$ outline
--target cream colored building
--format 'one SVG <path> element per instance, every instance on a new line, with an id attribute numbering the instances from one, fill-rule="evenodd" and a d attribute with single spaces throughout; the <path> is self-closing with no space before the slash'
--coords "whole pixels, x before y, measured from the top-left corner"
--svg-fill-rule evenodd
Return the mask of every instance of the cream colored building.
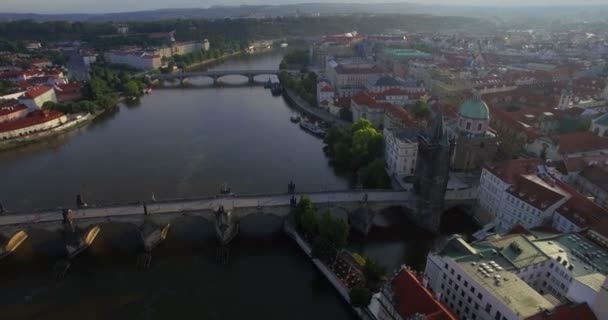
<path id="1" fill-rule="evenodd" d="M 48 86 L 38 86 L 27 90 L 19 100 L 23 104 L 27 106 L 30 111 L 41 109 L 45 102 L 52 102 L 57 103 L 57 97 L 55 92 L 53 88 Z"/>
<path id="2" fill-rule="evenodd" d="M 6 140 L 25 136 L 37 133 L 55 128 L 67 122 L 67 116 L 61 112 L 45 110 L 34 111 L 34 112 L 26 117 L 13 121 L 0 124 L 0 140 Z"/>

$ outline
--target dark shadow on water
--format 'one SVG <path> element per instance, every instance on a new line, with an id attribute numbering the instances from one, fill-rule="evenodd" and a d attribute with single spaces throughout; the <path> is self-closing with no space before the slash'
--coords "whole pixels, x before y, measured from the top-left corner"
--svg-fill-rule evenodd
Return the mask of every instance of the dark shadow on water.
<path id="1" fill-rule="evenodd" d="M 447 210 L 442 214 L 441 218 L 440 229 L 440 233 L 445 236 L 450 236 L 454 234 L 459 234 L 469 241 L 471 240 L 473 233 L 477 231 L 480 227 L 474 219 L 469 215 L 464 207 L 457 206 Z"/>

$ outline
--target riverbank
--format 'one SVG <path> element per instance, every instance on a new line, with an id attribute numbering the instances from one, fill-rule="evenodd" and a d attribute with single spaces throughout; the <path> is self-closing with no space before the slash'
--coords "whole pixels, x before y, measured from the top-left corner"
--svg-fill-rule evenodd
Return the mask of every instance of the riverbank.
<path id="1" fill-rule="evenodd" d="M 205 66 L 209 64 L 218 63 L 216 62 L 221 62 L 225 59 L 237 56 L 245 53 L 243 52 L 237 52 L 239 51 L 231 53 L 225 54 L 217 58 L 214 58 L 208 59 L 198 62 L 191 64 L 185 67 L 185 71 L 189 71 L 198 67 Z"/>
<path id="2" fill-rule="evenodd" d="M 104 109 L 92 114 L 88 113 L 79 117 L 76 115 L 69 115 L 76 118 L 61 125 L 54 128 L 37 133 L 17 138 L 1 141 L 0 142 L 0 152 L 15 149 L 45 140 L 84 126 L 92 122 L 96 118 L 107 111 Z"/>
<path id="3" fill-rule="evenodd" d="M 284 230 L 287 235 L 295 241 L 300 248 L 312 262 L 315 266 L 331 284 L 339 294 L 349 305 L 354 313 L 362 320 L 373 320 L 375 319 L 368 310 L 363 310 L 365 309 L 355 307 L 351 304 L 349 291 L 334 274 L 321 260 L 313 257 L 312 253 L 312 249 L 305 240 L 301 238 L 288 218 L 284 223 Z"/>
<path id="4" fill-rule="evenodd" d="M 284 88 L 283 95 L 290 104 L 296 107 L 300 110 L 327 123 L 333 123 L 343 127 L 349 126 L 349 122 L 346 121 L 319 108 L 311 106 L 311 105 L 299 96 L 291 89 Z"/>

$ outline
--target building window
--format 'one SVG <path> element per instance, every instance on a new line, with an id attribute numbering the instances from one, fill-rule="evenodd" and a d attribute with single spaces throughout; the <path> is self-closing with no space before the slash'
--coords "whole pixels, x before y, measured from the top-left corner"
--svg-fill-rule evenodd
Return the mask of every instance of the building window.
<path id="1" fill-rule="evenodd" d="M 483 124 L 479 123 L 477 129 L 479 131 L 483 130 L 482 129 L 482 125 Z"/>
<path id="2" fill-rule="evenodd" d="M 485 312 L 489 314 L 491 311 L 492 307 L 490 303 L 487 303 L 484 310 L 485 310 Z"/>
<path id="3" fill-rule="evenodd" d="M 469 122 L 467 122 L 466 126 L 466 130 L 470 130 L 471 128 L 471 123 Z"/>
<path id="4" fill-rule="evenodd" d="M 459 280 L 461 280 L 461 276 L 459 273 L 457 276 L 457 280 L 461 281 Z"/>
<path id="5" fill-rule="evenodd" d="M 468 281 L 465 280 L 464 282 L 464 286 L 465 288 L 468 287 Z"/>
<path id="6" fill-rule="evenodd" d="M 494 318 L 496 319 L 494 320 L 500 320 L 502 316 L 500 312 L 500 311 L 497 310 Z"/>
<path id="7" fill-rule="evenodd" d="M 480 293 L 479 292 L 477 296 L 479 300 L 483 300 L 483 295 Z"/>

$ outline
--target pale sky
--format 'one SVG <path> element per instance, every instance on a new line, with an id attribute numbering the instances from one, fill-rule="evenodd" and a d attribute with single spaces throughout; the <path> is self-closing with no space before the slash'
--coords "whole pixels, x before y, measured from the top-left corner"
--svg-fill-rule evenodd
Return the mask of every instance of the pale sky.
<path id="1" fill-rule="evenodd" d="M 254 5 L 265 4 L 287 4 L 300 3 L 323 2 L 333 3 L 340 2 L 350 3 L 354 2 L 367 3 L 406 2 L 412 3 L 458 5 L 505 6 L 557 5 L 608 4 L 608 0 L 408 0 L 370 0 L 366 1 L 356 0 L 332 0 L 328 1 L 318 0 L 168 0 L 52 0 L 0 0 L 0 12 L 35 13 L 99 13 L 133 11 L 148 10 L 167 8 L 203 8 L 215 5 L 233 5 L 250 4 Z"/>

